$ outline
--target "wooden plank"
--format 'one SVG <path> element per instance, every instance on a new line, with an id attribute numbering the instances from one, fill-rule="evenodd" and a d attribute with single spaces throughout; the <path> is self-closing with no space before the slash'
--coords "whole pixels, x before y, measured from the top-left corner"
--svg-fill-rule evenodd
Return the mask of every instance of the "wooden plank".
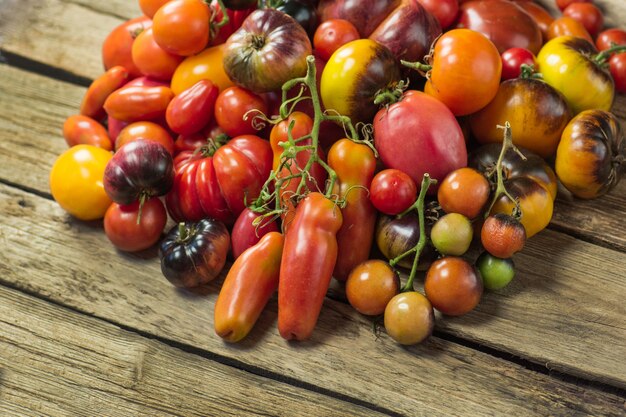
<path id="1" fill-rule="evenodd" d="M 252 415 L 290 415 L 377 416 L 382 414 L 370 409 L 259 376 L 185 352 L 154 340 L 148 339 L 99 320 L 71 311 L 0 286 L 0 388 L 0 415 L 41 415 L 128 416 L 147 415 L 151 416 Z"/>
<path id="2" fill-rule="evenodd" d="M 87 313 L 163 338 L 187 345 L 280 375 L 330 390 L 400 414 L 447 415 L 618 415 L 623 413 L 624 399 L 592 388 L 574 385 L 521 367 L 505 360 L 434 337 L 422 345 L 403 349 L 385 335 L 376 339 L 370 322 L 347 305 L 327 299 L 312 340 L 305 343 L 286 343 L 275 330 L 276 304 L 272 302 L 249 337 L 241 345 L 232 346 L 222 343 L 212 332 L 212 308 L 220 282 L 212 284 L 202 296 L 175 290 L 160 274 L 158 262 L 148 253 L 136 256 L 118 254 L 108 243 L 97 225 L 73 221 L 52 201 L 3 185 L 0 189 L 0 211 L 5 214 L 0 220 L 0 282 L 44 297 Z M 614 339 L 585 352 L 585 360 L 596 363 L 594 356 L 611 356 L 619 351 Z M 624 373 L 619 357 L 611 365 L 618 372 Z M 540 346 L 551 352 L 546 339 Z M 587 343 L 597 335 L 586 334 Z M 585 350 L 586 343 L 580 343 L 577 349 Z M 433 402 L 433 395 L 446 400 Z"/>

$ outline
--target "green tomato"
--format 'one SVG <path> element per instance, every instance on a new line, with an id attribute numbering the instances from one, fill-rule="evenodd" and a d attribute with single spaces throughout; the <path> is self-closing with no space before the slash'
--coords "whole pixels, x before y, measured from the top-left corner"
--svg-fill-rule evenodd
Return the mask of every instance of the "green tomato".
<path id="1" fill-rule="evenodd" d="M 438 251 L 445 255 L 461 256 L 468 250 L 473 238 L 473 229 L 470 220 L 464 215 L 457 213 L 449 213 L 440 218 L 434 225 L 431 231 L 431 239 L 433 244 Z"/>
<path id="2" fill-rule="evenodd" d="M 484 287 L 490 290 L 497 290 L 506 287 L 515 276 L 514 264 L 511 258 L 505 259 L 499 258 L 492 255 L 485 251 L 476 261 L 476 265 L 482 277 Z"/>

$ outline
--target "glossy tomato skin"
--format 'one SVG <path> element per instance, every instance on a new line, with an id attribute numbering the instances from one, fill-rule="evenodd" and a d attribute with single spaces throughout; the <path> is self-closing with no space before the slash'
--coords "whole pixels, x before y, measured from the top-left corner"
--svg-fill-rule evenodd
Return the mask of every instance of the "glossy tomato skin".
<path id="1" fill-rule="evenodd" d="M 527 49 L 534 53 L 538 53 L 542 45 L 542 36 L 541 31 L 534 19 L 515 3 L 505 0 L 491 0 L 489 1 L 472 1 L 461 4 L 457 27 L 470 29 L 482 33 L 492 41 L 501 53 L 513 47 L 518 47 Z"/>
<path id="2" fill-rule="evenodd" d="M 144 15 L 127 21 L 121 24 L 111 31 L 102 44 L 102 59 L 104 67 L 107 70 L 115 66 L 120 66 L 126 69 L 129 73 L 131 77 L 138 77 L 142 75 L 139 69 L 137 68 L 132 59 L 132 45 L 137 34 L 146 29 L 152 27 L 152 20 Z"/>
<path id="3" fill-rule="evenodd" d="M 440 183 L 449 172 L 467 165 L 467 154 L 465 142 L 460 126 L 451 111 L 438 100 L 424 93 L 412 90 L 406 92 L 400 101 L 380 110 L 374 118 L 374 144 L 385 167 L 401 170 L 410 176 L 416 184 L 420 184 L 425 173 L 429 173 L 431 177 Z M 429 191 L 436 191 L 435 186 Z"/>
<path id="4" fill-rule="evenodd" d="M 337 257 L 338 246 L 336 236 L 343 222 L 341 212 L 334 202 L 317 192 L 312 192 L 297 206 L 294 219 L 285 235 L 284 249 L 281 262 L 278 298 L 278 329 L 281 336 L 288 340 L 304 340 L 310 338 L 317 321 L 330 282 Z"/>
<path id="5" fill-rule="evenodd" d="M 504 259 L 496 257 L 486 252 L 482 253 L 476 261 L 476 266 L 480 273 L 483 280 L 484 287 L 489 290 L 498 290 L 506 287 L 515 276 L 515 267 L 512 259 Z"/>
<path id="6" fill-rule="evenodd" d="M 225 279 L 215 304 L 214 313 L 214 328 L 217 335 L 228 342 L 237 342 L 246 337 L 256 322 L 265 306 L 278 287 L 281 260 L 284 243 L 284 235 L 274 231 L 263 236 L 259 242 L 236 258 Z"/>
<path id="7" fill-rule="evenodd" d="M 177 68 L 171 80 L 171 87 L 174 94 L 178 94 L 194 85 L 199 81 L 204 79 L 209 80 L 219 87 L 220 91 L 225 89 L 234 85 L 234 84 L 226 74 L 222 65 L 224 49 L 224 45 L 218 45 L 206 49 L 198 54 L 187 57 Z"/>
<path id="8" fill-rule="evenodd" d="M 197 222 L 187 222 L 173 226 L 159 245 L 159 257 L 161 261 L 161 270 L 164 276 L 175 286 L 181 288 L 192 288 L 209 283 L 219 275 L 225 265 L 230 244 L 230 240 L 227 228 L 221 222 L 211 219 L 204 219 Z"/>
<path id="9" fill-rule="evenodd" d="M 415 201 L 417 197 L 417 187 L 412 178 L 402 171 L 395 169 L 386 169 L 377 173 L 371 181 L 370 190 L 370 199 L 377 210 L 385 214 L 392 215 L 397 215 L 408 209 Z"/>
<path id="10" fill-rule="evenodd" d="M 358 31 L 352 23 L 344 19 L 330 19 L 320 24 L 315 31 L 313 39 L 313 44 L 316 54 L 325 61 L 328 61 L 333 53 L 340 47 L 349 42 L 356 40 L 360 38 Z"/>
<path id="11" fill-rule="evenodd" d="M 440 259 L 434 262 L 427 272 L 424 285 L 426 296 L 435 309 L 446 315 L 453 316 L 459 316 L 467 313 L 474 309 L 478 304 L 483 292 L 483 285 L 481 277 L 475 267 L 461 258 L 449 256 Z"/>
<path id="12" fill-rule="evenodd" d="M 264 217 L 260 214 L 255 212 L 249 208 L 245 208 L 237 218 L 233 226 L 231 234 L 232 254 L 235 260 L 245 251 L 259 242 L 264 235 L 271 232 L 280 232 L 279 227 L 275 219 Z"/>
<path id="13" fill-rule="evenodd" d="M 593 39 L 582 23 L 572 17 L 566 16 L 561 16 L 552 22 L 548 29 L 547 39 L 550 40 L 564 36 L 573 36 L 582 38 L 593 44 Z"/>
<path id="14" fill-rule="evenodd" d="M 437 18 L 442 29 L 447 29 L 457 20 L 459 11 L 459 4 L 458 0 L 418 0 L 427 11 Z"/>
<path id="15" fill-rule="evenodd" d="M 215 118 L 218 124 L 226 134 L 232 137 L 241 135 L 254 134 L 257 132 L 254 121 L 254 117 L 260 113 L 267 114 L 267 106 L 262 97 L 247 89 L 238 86 L 234 86 L 224 89 L 217 97 L 215 103 Z M 258 112 L 246 114 L 256 109 Z"/>
<path id="16" fill-rule="evenodd" d="M 572 3 L 563 10 L 563 15 L 570 17 L 580 22 L 585 28 L 591 36 L 591 37 L 595 39 L 604 26 L 604 18 L 602 12 L 592 3 Z"/>
<path id="17" fill-rule="evenodd" d="M 593 44 L 581 38 L 569 36 L 562 36 L 554 39 L 545 44 L 537 57 L 539 70 L 543 75 L 544 81 L 563 94 L 574 115 L 588 109 L 598 109 L 607 111 L 611 108 L 614 97 L 614 83 L 609 73 L 593 62 L 593 57 L 598 53 Z"/>
<path id="18" fill-rule="evenodd" d="M 174 143 L 172 138 L 168 131 L 161 126 L 153 122 L 145 121 L 130 123 L 120 131 L 115 144 L 115 150 L 118 151 L 123 146 L 131 142 L 138 140 L 147 140 L 157 142 L 164 146 L 169 153 L 174 157 Z"/>
<path id="19" fill-rule="evenodd" d="M 106 100 L 111 93 L 120 88 L 127 82 L 130 76 L 129 72 L 124 67 L 118 66 L 114 66 L 106 71 L 105 73 L 92 82 L 84 96 L 80 106 L 80 114 L 86 116 L 93 118 L 100 121 L 106 114 L 103 107 Z"/>
<path id="20" fill-rule="evenodd" d="M 570 109 L 563 95 L 548 84 L 540 80 L 531 78 L 518 78 L 505 81 L 501 84 L 495 97 L 487 106 L 470 116 L 470 124 L 472 133 L 479 143 L 501 143 L 503 139 L 503 130 L 496 126 L 504 126 L 506 120 L 510 122 L 513 141 L 515 145 L 523 147 L 545 158 L 553 156 L 556 151 L 562 133 L 572 116 Z"/>
<path id="21" fill-rule="evenodd" d="M 367 260 L 354 267 L 347 278 L 345 289 L 347 298 L 351 306 L 356 309 L 359 313 L 366 315 L 378 315 L 383 313 L 388 303 L 400 290 L 400 280 L 398 275 L 388 263 L 380 260 Z"/>
<path id="22" fill-rule="evenodd" d="M 66 119 L 63 126 L 63 135 L 69 147 L 75 146 L 81 144 L 86 144 L 96 146 L 108 151 L 112 150 L 112 144 L 107 131 L 103 126 L 93 119 L 89 117 L 81 115 L 73 115 Z"/>
<path id="23" fill-rule="evenodd" d="M 337 49 L 325 66 L 320 81 L 320 90 L 321 98 L 325 108 L 329 110 L 334 110 L 345 116 L 349 117 L 353 123 L 362 122 L 369 122 L 378 110 L 378 106 L 373 102 L 377 94 L 381 89 L 390 87 L 401 79 L 400 70 L 394 56 L 388 48 L 370 39 L 360 39 L 348 43 Z"/>
<path id="24" fill-rule="evenodd" d="M 435 45 L 432 59 L 430 75 L 425 87 L 424 91 L 444 103 L 452 112 L 456 116 L 466 115 L 478 111 L 490 102 L 497 93 L 501 76 L 502 64 L 500 54 L 494 44 L 482 34 L 466 29 L 454 29 L 442 35 Z"/>
<path id="25" fill-rule="evenodd" d="M 403 345 L 412 345 L 420 343 L 428 338 L 433 332 L 435 320 L 433 307 L 430 301 L 420 293 L 413 291 L 398 294 L 390 300 L 385 309 L 384 316 L 384 322 L 385 328 L 390 337 L 397 342 Z"/>
<path id="26" fill-rule="evenodd" d="M 88 221 L 102 218 L 111 202 L 103 187 L 103 179 L 105 168 L 112 156 L 110 152 L 92 145 L 81 144 L 72 147 L 60 155 L 55 162 L 51 170 L 49 179 L 51 193 L 53 197 L 62 208 L 78 219 Z"/>
<path id="27" fill-rule="evenodd" d="M 502 58 L 502 71 L 501 80 L 507 80 L 520 77 L 522 72 L 521 65 L 536 66 L 536 58 L 532 52 L 524 48 L 510 48 L 503 52 L 501 56 Z"/>
<path id="28" fill-rule="evenodd" d="M 132 203 L 129 205 L 120 205 L 114 202 L 107 210 L 104 217 L 104 230 L 107 237 L 116 248 L 123 251 L 132 252 L 140 251 L 149 248 L 155 244 L 160 238 L 167 221 L 167 214 L 164 205 L 158 197 L 154 197 L 145 201 L 141 208 L 139 202 Z M 137 221 L 141 209 L 140 223 Z"/>
<path id="29" fill-rule="evenodd" d="M 623 171 L 623 163 L 626 152 L 626 144 L 620 124 L 615 116 L 611 113 L 599 110 L 588 110 L 579 114 L 569 123 L 564 132 L 556 155 L 555 168 L 558 176 L 565 187 L 577 197 L 587 199 L 595 198 L 609 192 L 619 181 Z"/>
<path id="30" fill-rule="evenodd" d="M 314 5 L 305 0 L 286 0 L 276 8 L 276 9 L 294 18 L 305 30 L 310 37 L 312 37 L 318 25 L 318 20 L 315 7 Z"/>
<path id="31" fill-rule="evenodd" d="M 577 3 L 593 3 L 593 0 L 555 0 L 555 2 L 558 8 L 562 11 L 564 11 L 570 4 Z"/>
<path id="32" fill-rule="evenodd" d="M 170 53 L 162 48 L 155 41 L 152 28 L 143 31 L 136 37 L 132 47 L 132 60 L 143 75 L 162 80 L 170 80 L 172 77 L 178 65 L 182 62 L 184 58 L 178 55 Z"/>
<path id="33" fill-rule="evenodd" d="M 614 42 L 616 45 L 622 45 L 626 44 L 626 31 L 622 29 L 612 28 L 601 32 L 597 37 L 595 43 L 596 48 L 600 51 L 603 51 L 610 48 Z"/>
<path id="34" fill-rule="evenodd" d="M 174 97 L 169 103 L 165 114 L 167 123 L 171 130 L 182 135 L 189 135 L 198 132 L 204 128 L 212 121 L 216 102 L 220 89 L 208 80 L 201 80 L 195 84 Z"/>
<path id="35" fill-rule="evenodd" d="M 341 208 L 343 223 L 337 234 L 338 256 L 333 275 L 337 280 L 345 281 L 354 267 L 368 259 L 373 242 L 376 219 L 376 211 L 368 196 L 367 188 L 371 183 L 376 167 L 376 158 L 373 150 L 367 145 L 344 138 L 334 143 L 328 152 L 328 165 L 335 170 L 337 178 L 332 192 L 345 201 L 345 205 Z"/>
<path id="36" fill-rule="evenodd" d="M 236 84 L 258 93 L 280 89 L 285 82 L 293 78 L 305 75 L 306 71 L 306 57 L 312 53 L 311 43 L 305 30 L 292 17 L 273 9 L 264 9 L 255 11 L 249 15 L 238 30 L 230 36 L 225 45 L 223 65 L 227 74 Z"/>
<path id="37" fill-rule="evenodd" d="M 125 86 L 110 94 L 104 104 L 104 108 L 108 115 L 121 121 L 129 122 L 154 119 L 164 116 L 168 105 L 174 96 L 170 88 L 163 86 Z"/>
<path id="38" fill-rule="evenodd" d="M 139 0 L 139 5 L 141 9 L 145 16 L 152 18 L 159 8 L 170 0 Z"/>
<path id="39" fill-rule="evenodd" d="M 621 93 L 626 93 L 626 54 L 624 53 L 612 55 L 609 61 L 609 68 L 611 75 L 614 80 L 616 92 L 617 91 Z"/>
<path id="40" fill-rule="evenodd" d="M 555 20 L 553 16 L 545 8 L 538 4 L 532 1 L 520 1 L 516 3 L 516 4 L 533 18 L 539 27 L 542 34 L 542 38 L 544 42 L 548 39 L 548 30 L 551 23 Z"/>
<path id="41" fill-rule="evenodd" d="M 416 213 L 411 212 L 398 219 L 394 216 L 380 215 L 377 221 L 375 235 L 377 246 L 385 258 L 390 260 L 415 247 L 419 239 L 420 234 L 418 217 Z M 426 270 L 430 264 L 436 257 L 436 251 L 431 245 L 427 245 L 421 254 L 418 265 L 418 270 Z M 405 268 L 411 268 L 414 260 L 413 256 L 407 256 L 400 261 L 398 265 Z M 430 232 L 427 227 L 426 234 Z"/>
<path id="42" fill-rule="evenodd" d="M 209 6 L 201 0 L 172 0 L 157 10 L 153 18 L 154 39 L 167 52 L 181 56 L 190 56 L 203 50 L 209 42 L 210 36 L 210 25 L 211 12 Z"/>
<path id="43" fill-rule="evenodd" d="M 437 194 L 438 201 L 442 209 L 447 213 L 458 213 L 463 215 L 470 219 L 474 219 L 480 215 L 488 200 L 490 193 L 490 185 L 485 176 L 473 168 L 464 167 L 453 171 L 446 176 L 439 187 Z"/>

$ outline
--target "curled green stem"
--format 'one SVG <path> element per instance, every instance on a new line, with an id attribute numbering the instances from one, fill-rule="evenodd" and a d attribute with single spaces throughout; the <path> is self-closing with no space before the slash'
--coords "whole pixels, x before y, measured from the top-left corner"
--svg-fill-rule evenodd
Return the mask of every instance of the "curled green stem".
<path id="1" fill-rule="evenodd" d="M 416 210 L 418 215 L 419 227 L 420 234 L 416 246 L 403 253 L 389 262 L 392 267 L 394 267 L 404 258 L 412 254 L 415 254 L 411 270 L 406 283 L 402 289 L 401 292 L 413 291 L 413 282 L 417 273 L 417 267 L 419 263 L 419 259 L 423 250 L 426 245 L 427 241 L 425 229 L 424 203 L 427 192 L 430 186 L 437 183 L 436 179 L 431 179 L 429 174 L 425 173 L 422 180 L 420 192 L 418 198 L 408 210 Z"/>
<path id="2" fill-rule="evenodd" d="M 517 153 L 524 161 L 526 158 L 517 147 L 513 144 L 512 137 L 511 126 L 507 120 L 503 126 L 499 125 L 496 128 L 504 130 L 502 147 L 495 167 L 496 179 L 496 189 L 489 207 L 486 211 L 484 217 L 487 218 L 496 202 L 503 194 L 512 201 L 515 205 L 512 215 L 519 217 L 520 213 L 519 201 L 511 196 L 511 195 L 506 189 L 504 182 L 504 172 L 503 163 L 504 157 L 508 150 L 511 149 Z"/>
<path id="3" fill-rule="evenodd" d="M 413 62 L 402 60 L 399 62 L 404 66 L 408 68 L 413 69 L 421 73 L 421 74 L 425 74 L 432 70 L 432 65 L 425 64 L 418 62 Z"/>
<path id="4" fill-rule="evenodd" d="M 593 57 L 593 61 L 597 64 L 601 66 L 605 66 L 607 62 L 611 55 L 626 52 L 626 45 L 611 44 L 613 45 L 611 47 L 599 53 Z"/>

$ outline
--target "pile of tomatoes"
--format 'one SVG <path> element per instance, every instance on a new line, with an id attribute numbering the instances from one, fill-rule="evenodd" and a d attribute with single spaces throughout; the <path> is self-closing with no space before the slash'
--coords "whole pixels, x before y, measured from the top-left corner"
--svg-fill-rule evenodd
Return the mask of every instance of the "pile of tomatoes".
<path id="1" fill-rule="evenodd" d="M 129 20 L 113 30 L 103 42 L 102 55 L 106 72 L 91 84 L 76 115 L 67 118 L 62 131 L 69 147 L 56 161 L 50 174 L 51 194 L 64 209 L 80 220 L 103 220 L 105 234 L 120 251 L 141 251 L 158 243 L 162 273 L 176 287 L 191 288 L 212 282 L 232 260 L 214 309 L 215 332 L 226 341 L 237 342 L 248 334 L 271 296 L 278 292 L 278 331 L 286 339 L 304 340 L 311 336 L 332 278 L 344 283 L 347 301 L 363 315 L 383 315 L 386 332 L 399 343 L 412 344 L 426 340 L 434 328 L 434 308 L 447 316 L 464 315 L 476 307 L 484 291 L 504 288 L 515 276 L 512 256 L 551 221 L 559 181 L 574 197 L 596 198 L 611 190 L 621 178 L 626 147 L 617 119 L 610 112 L 616 90 L 626 91 L 626 31 L 603 28 L 603 14 L 591 0 L 556 0 L 564 15 L 556 18 L 531 0 L 382 0 L 277 0 L 139 0 L 144 16 Z M 419 271 L 425 271 L 424 295 L 413 288 Z M 409 274 L 403 285 L 399 277 L 401 267 Z M 169 217 L 176 225 L 163 235 Z"/>

